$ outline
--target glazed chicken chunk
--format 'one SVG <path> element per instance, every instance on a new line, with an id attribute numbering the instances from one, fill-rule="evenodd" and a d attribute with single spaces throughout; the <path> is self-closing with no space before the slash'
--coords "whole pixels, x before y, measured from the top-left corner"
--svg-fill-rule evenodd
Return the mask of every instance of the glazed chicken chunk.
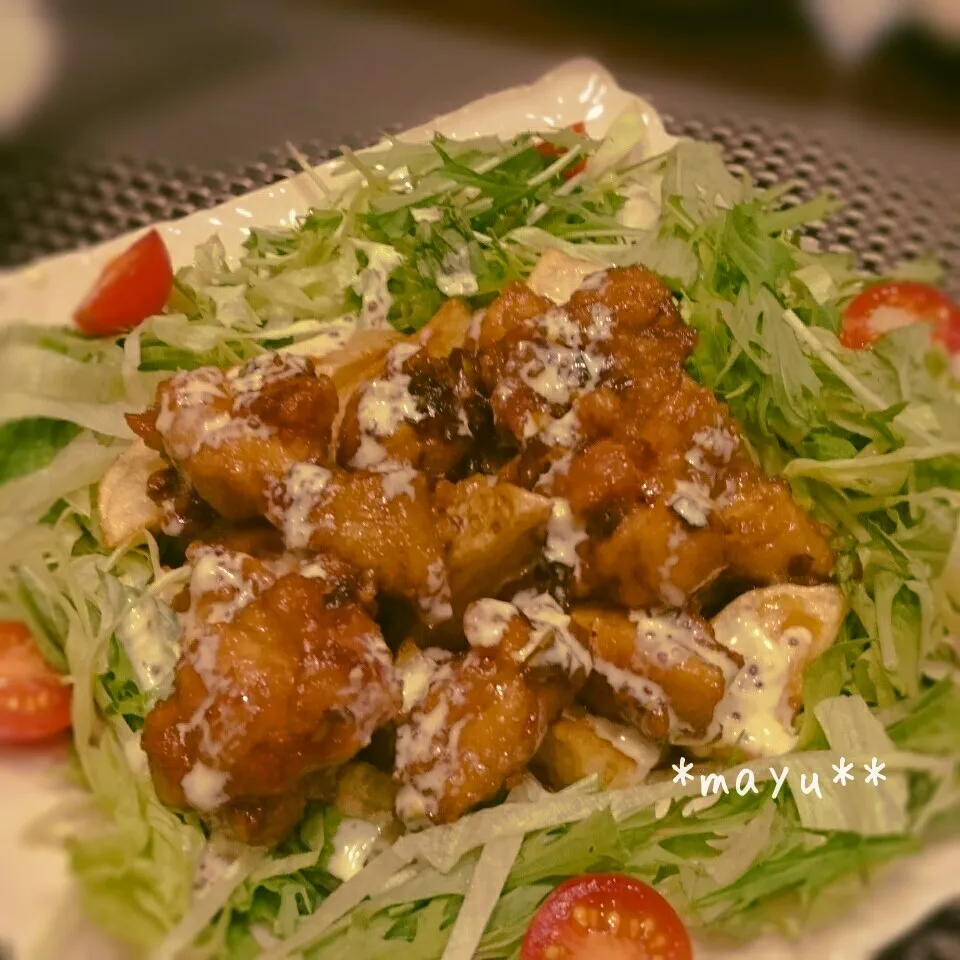
<path id="1" fill-rule="evenodd" d="M 572 620 L 586 635 L 586 644 L 593 658 L 593 670 L 581 695 L 582 701 L 599 716 L 627 723 L 652 741 L 664 741 L 676 734 L 704 736 L 729 685 L 742 665 L 742 660 L 717 643 L 707 622 L 683 611 L 657 615 L 638 610 L 630 611 L 586 606 L 573 609 Z"/>
<path id="2" fill-rule="evenodd" d="M 358 567 L 371 571 L 379 589 L 388 595 L 410 601 L 429 623 L 443 621 L 451 616 L 449 576 L 426 477 L 410 468 L 400 467 L 386 472 L 348 471 L 302 463 L 293 465 L 270 490 L 266 515 L 282 532 L 288 549 L 332 552 Z"/>
<path id="3" fill-rule="evenodd" d="M 590 656 L 571 632 L 569 619 L 551 597 L 527 592 L 509 602 L 485 599 L 470 605 L 464 618 L 464 628 L 471 650 L 459 656 L 435 649 L 420 652 L 410 645 L 397 656 L 404 687 L 403 713 L 397 729 L 395 777 L 401 785 L 397 799 L 398 816 L 407 823 L 429 820 L 438 823 L 450 822 L 517 780 L 539 747 L 551 723 L 573 699 L 590 670 Z"/>
<path id="4" fill-rule="evenodd" d="M 338 459 L 343 466 L 358 469 L 386 469 L 393 463 L 409 466 L 425 472 L 432 480 L 447 476 L 465 459 L 478 437 L 490 431 L 489 403 L 479 392 L 475 369 L 459 347 L 440 357 L 431 352 L 429 339 L 426 346 L 410 343 L 397 344 L 388 355 L 383 373 L 359 387 L 350 398 L 339 430 Z"/>
<path id="5" fill-rule="evenodd" d="M 683 364 L 695 345 L 695 332 L 683 325 L 665 285 L 642 266 L 605 271 L 588 277 L 563 308 L 519 289 L 509 289 L 488 310 L 480 336 L 480 365 L 490 390 L 496 422 L 520 444 L 520 454 L 502 475 L 554 498 L 544 557 L 560 571 L 569 597 L 606 600 L 627 607 L 681 607 L 725 573 L 756 583 L 799 579 L 814 582 L 830 577 L 834 558 L 823 532 L 796 504 L 785 485 L 763 477 L 743 454 L 739 432 L 724 405 L 687 375 Z"/>
<path id="6" fill-rule="evenodd" d="M 182 616 L 182 652 L 171 693 L 147 716 L 142 741 L 158 796 L 172 807 L 197 811 L 220 822 L 247 843 L 278 843 L 302 816 L 311 775 L 340 766 L 369 744 L 375 730 L 393 718 L 402 702 L 391 655 L 366 607 L 373 596 L 368 577 L 333 557 L 318 557 L 302 564 L 289 556 L 267 562 L 221 547 L 197 544 L 188 551 L 192 569 L 188 609 Z"/>
<path id="7" fill-rule="evenodd" d="M 339 402 L 331 379 L 316 374 L 311 358 L 267 352 L 244 364 L 227 370 L 209 367 L 178 373 L 158 386 L 156 405 L 143 414 L 128 417 L 131 426 L 151 447 L 165 454 L 198 495 L 222 516 L 235 521 L 263 515 L 266 490 L 295 462 L 319 463 L 326 461 Z"/>

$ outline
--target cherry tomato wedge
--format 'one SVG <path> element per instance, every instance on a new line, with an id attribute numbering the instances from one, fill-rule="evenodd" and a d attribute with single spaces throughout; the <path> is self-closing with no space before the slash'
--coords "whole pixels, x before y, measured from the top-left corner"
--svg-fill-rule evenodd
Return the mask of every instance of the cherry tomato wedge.
<path id="1" fill-rule="evenodd" d="M 24 744 L 45 740 L 70 727 L 70 689 L 42 657 L 27 627 L 22 623 L 14 621 L 0 621 L 0 744 Z"/>
<path id="2" fill-rule="evenodd" d="M 941 291 L 930 285 L 914 282 L 897 282 L 869 287 L 857 296 L 845 309 L 840 340 L 845 346 L 855 349 L 870 346 L 891 330 L 916 322 L 930 323 L 934 328 L 934 338 L 940 342 L 952 353 L 960 352 L 960 309 Z"/>
<path id="3" fill-rule="evenodd" d="M 568 151 L 564 148 L 546 140 L 535 147 L 541 155 L 548 158 L 558 158 Z M 564 179 L 568 180 L 585 169 L 587 164 L 586 158 L 582 158 L 569 167 L 564 169 L 563 174 Z M 586 128 L 584 122 L 578 122 L 571 125 L 568 129 L 582 136 L 586 137 Z"/>
<path id="4" fill-rule="evenodd" d="M 521 960 L 692 960 L 692 945 L 684 925 L 666 900 L 650 886 L 622 874 L 589 874 L 568 881 L 557 888 L 542 904 L 529 927 L 522 945 Z"/>
<path id="5" fill-rule="evenodd" d="M 162 310 L 168 299 L 173 285 L 173 272 L 169 254 L 157 230 L 150 230 L 131 246 L 108 263 L 90 293 L 77 310 L 74 317 L 75 323 L 83 332 L 93 335 L 114 335 L 130 329 Z"/>

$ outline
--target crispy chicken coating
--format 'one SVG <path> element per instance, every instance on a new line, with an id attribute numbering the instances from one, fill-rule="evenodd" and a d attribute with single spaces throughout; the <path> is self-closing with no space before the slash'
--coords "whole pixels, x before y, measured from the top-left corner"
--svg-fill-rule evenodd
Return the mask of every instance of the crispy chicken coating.
<path id="1" fill-rule="evenodd" d="M 447 354 L 438 356 L 431 353 L 431 343 L 440 347 L 440 335 L 428 339 L 425 347 L 403 342 L 390 351 L 384 373 L 363 385 L 350 398 L 340 426 L 338 444 L 338 462 L 344 466 L 360 469 L 380 469 L 385 464 L 393 463 L 414 467 L 433 479 L 449 475 L 469 454 L 477 437 L 491 433 L 492 423 L 488 401 L 479 393 L 476 369 L 462 349 L 456 348 Z"/>
<path id="2" fill-rule="evenodd" d="M 444 552 L 425 476 L 407 467 L 384 472 L 360 471 L 352 472 L 305 463 L 293 465 L 272 488 L 268 499 L 267 516 L 282 531 L 287 547 L 292 550 L 328 551 L 373 574 L 377 585 L 385 594 L 413 602 L 428 623 L 442 621 L 451 616 L 449 580 Z"/>
<path id="3" fill-rule="evenodd" d="M 316 375 L 311 358 L 270 352 L 229 370 L 207 367 L 178 373 L 158 386 L 155 406 L 143 414 L 127 417 L 132 429 L 154 448 L 166 454 L 196 493 L 222 516 L 232 520 L 248 519 L 263 514 L 267 487 L 294 462 L 325 462 L 338 406 L 336 390 L 330 378 Z"/>
<path id="4" fill-rule="evenodd" d="M 823 530 L 794 500 L 787 484 L 783 481 L 764 477 L 748 462 L 736 460 L 727 476 L 724 496 L 718 506 L 719 519 L 726 531 L 727 555 L 731 572 L 747 582 L 763 585 L 785 582 L 813 584 L 828 580 L 832 573 L 835 560 Z"/>
<path id="5" fill-rule="evenodd" d="M 395 778 L 402 784 L 397 799 L 398 816 L 407 823 L 428 819 L 436 823 L 450 822 L 515 782 L 538 749 L 549 726 L 572 700 L 590 670 L 590 657 L 569 629 L 569 619 L 549 596 L 529 594 L 516 596 L 513 603 L 484 599 L 467 609 L 463 624 L 472 650 L 458 656 L 434 649 L 421 652 L 412 647 L 402 650 L 397 662 L 405 684 L 403 714 L 397 730 Z"/>
<path id="6" fill-rule="evenodd" d="M 630 724 L 651 741 L 665 741 L 673 734 L 704 735 L 730 682 L 743 661 L 716 642 L 708 622 L 684 612 L 655 615 L 643 612 L 585 606 L 572 609 L 572 620 L 586 635 L 585 641 L 593 659 L 593 670 L 581 695 L 582 701 L 598 715 Z"/>
<path id="7" fill-rule="evenodd" d="M 166 803 L 180 809 L 192 808 L 223 823 L 247 843 L 278 843 L 303 813 L 309 775 L 344 764 L 368 744 L 375 730 L 392 719 L 400 705 L 400 690 L 390 654 L 375 623 L 361 602 L 370 595 L 367 576 L 333 557 L 319 557 L 302 565 L 289 556 L 267 562 L 220 547 L 197 544 L 188 551 L 192 569 L 189 609 L 181 616 L 183 652 L 170 695 L 156 705 L 145 721 L 143 743 L 158 796 Z"/>

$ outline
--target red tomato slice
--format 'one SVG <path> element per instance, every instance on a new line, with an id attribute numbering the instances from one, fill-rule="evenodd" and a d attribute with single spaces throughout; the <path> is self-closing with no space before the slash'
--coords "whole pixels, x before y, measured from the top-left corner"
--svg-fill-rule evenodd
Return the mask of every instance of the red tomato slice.
<path id="1" fill-rule="evenodd" d="M 59 676 L 42 658 L 28 629 L 23 623 L 12 621 L 0 621 L 0 744 L 25 744 L 47 739 L 70 727 L 70 688 L 64 684 Z"/>
<path id="2" fill-rule="evenodd" d="M 168 299 L 173 285 L 173 270 L 168 252 L 158 232 L 154 229 L 147 233 L 126 250 L 108 263 L 91 292 L 77 310 L 74 317 L 77 326 L 85 333 L 101 336 L 117 334 L 130 329 L 162 310 Z"/>
<path id="3" fill-rule="evenodd" d="M 621 874 L 592 874 L 575 878 L 559 886 L 541 905 L 526 934 L 522 947 L 521 960 L 692 960 L 692 944 L 682 921 L 664 898 L 647 884 Z"/>
<path id="4" fill-rule="evenodd" d="M 857 349 L 870 346 L 891 330 L 916 322 L 924 322 L 935 326 L 934 338 L 940 342 L 952 353 L 960 352 L 960 309 L 941 291 L 929 285 L 915 282 L 897 282 L 870 287 L 857 296 L 845 310 L 840 340 L 847 347 Z"/>
<path id="5" fill-rule="evenodd" d="M 545 140 L 535 147 L 541 155 L 548 158 L 558 158 L 566 153 L 566 149 Z M 564 169 L 563 174 L 564 179 L 568 180 L 585 169 L 587 164 L 586 158 L 582 158 L 570 167 Z M 584 122 L 578 122 L 571 125 L 568 129 L 582 136 L 586 137 L 586 128 Z"/>

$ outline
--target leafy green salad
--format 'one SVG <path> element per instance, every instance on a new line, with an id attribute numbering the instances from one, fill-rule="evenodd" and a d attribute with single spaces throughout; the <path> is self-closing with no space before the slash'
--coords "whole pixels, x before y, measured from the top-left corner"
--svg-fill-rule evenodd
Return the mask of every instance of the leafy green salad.
<path id="1" fill-rule="evenodd" d="M 849 304 L 869 286 L 938 282 L 935 264 L 906 264 L 884 279 L 859 272 L 852 255 L 822 252 L 806 240 L 804 229 L 833 215 L 841 204 L 827 196 L 797 203 L 791 184 L 765 190 L 728 172 L 717 146 L 686 140 L 651 156 L 641 115 L 628 108 L 601 140 L 573 131 L 390 145 L 340 158 L 341 186 L 317 178 L 315 206 L 291 228 L 253 228 L 237 260 L 213 236 L 177 274 L 168 307 L 128 332 L 105 337 L 20 323 L 0 331 L 0 617 L 26 622 L 46 661 L 72 686 L 73 774 L 89 793 L 65 843 L 84 909 L 95 924 L 152 959 L 286 957 L 478 960 L 517 958 L 532 916 L 560 880 L 590 871 L 621 871 L 651 884 L 672 903 L 696 937 L 752 938 L 772 930 L 796 938 L 828 914 L 840 891 L 865 890 L 876 869 L 960 829 L 960 695 L 956 657 L 960 626 L 960 395 L 948 353 L 931 323 L 896 325 L 859 350 L 842 343 Z M 764 471 L 787 478 L 799 503 L 832 530 L 840 583 L 850 604 L 840 637 L 806 672 L 796 751 L 735 766 L 719 781 L 661 779 L 607 792 L 591 779 L 555 794 L 528 780 L 502 803 L 402 837 L 345 873 L 338 865 L 342 810 L 315 801 L 292 837 L 275 850 L 226 845 L 195 816 L 169 810 L 156 797 L 138 737 L 145 717 L 168 689 L 179 654 L 177 619 L 168 600 L 189 578 L 189 567 L 167 564 L 162 539 L 146 534 L 107 548 L 96 510 L 98 482 L 133 438 L 124 415 L 144 409 L 170 371 L 237 364 L 269 349 L 322 354 L 369 326 L 416 332 L 454 295 L 481 309 L 512 280 L 524 279 L 549 249 L 607 266 L 644 265 L 664 278 L 698 339 L 687 372 L 727 404 Z M 853 764 L 854 783 L 835 782 L 840 757 Z M 883 762 L 883 782 L 867 783 L 863 765 Z"/>

